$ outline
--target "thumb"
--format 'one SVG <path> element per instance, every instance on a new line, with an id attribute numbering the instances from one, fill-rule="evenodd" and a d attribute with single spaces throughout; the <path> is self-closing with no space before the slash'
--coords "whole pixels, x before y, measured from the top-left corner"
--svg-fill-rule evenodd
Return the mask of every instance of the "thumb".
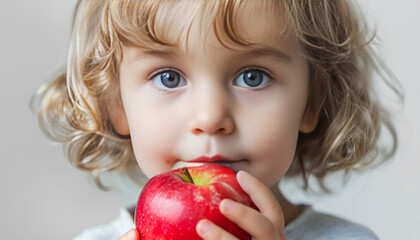
<path id="1" fill-rule="evenodd" d="M 119 238 L 118 240 L 140 240 L 139 234 L 137 230 L 137 229 L 134 228 L 132 229 Z"/>

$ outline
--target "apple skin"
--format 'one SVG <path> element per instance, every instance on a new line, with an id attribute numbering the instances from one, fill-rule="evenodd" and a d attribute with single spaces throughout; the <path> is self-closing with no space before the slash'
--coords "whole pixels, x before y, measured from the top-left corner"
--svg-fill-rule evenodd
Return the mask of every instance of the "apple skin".
<path id="1" fill-rule="evenodd" d="M 142 240 L 157 239 L 177 239 L 190 240 L 201 239 L 196 232 L 196 225 L 202 219 L 208 219 L 240 239 L 251 239 L 250 235 L 220 213 L 219 208 L 219 204 L 223 199 L 228 198 L 253 208 L 258 209 L 248 195 L 242 189 L 236 179 L 236 174 L 230 169 L 224 166 L 215 164 L 205 164 L 200 166 L 187 167 L 190 178 L 185 174 L 185 169 L 178 169 L 155 176 L 148 181 L 140 194 L 135 213 L 135 224 Z M 192 178 L 194 183 L 187 182 Z"/>

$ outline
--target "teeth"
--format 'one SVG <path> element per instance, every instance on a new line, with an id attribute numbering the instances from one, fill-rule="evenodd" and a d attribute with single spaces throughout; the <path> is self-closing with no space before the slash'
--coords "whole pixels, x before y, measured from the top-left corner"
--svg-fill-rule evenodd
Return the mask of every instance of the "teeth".
<path id="1" fill-rule="evenodd" d="M 198 163 L 188 162 L 178 161 L 176 164 L 175 162 L 174 169 L 184 168 L 182 167 L 187 167 L 200 166 L 204 164 L 205 163 Z"/>
<path id="2" fill-rule="evenodd" d="M 217 160 L 210 163 L 222 165 L 231 169 L 235 172 L 237 172 L 241 169 L 237 168 L 240 166 L 237 166 L 238 162 L 235 162 L 223 160 Z M 206 163 L 202 162 L 204 163 L 190 162 L 179 161 L 177 162 L 176 162 L 173 168 L 174 169 L 179 169 L 185 167 L 189 167 L 200 166 L 206 164 Z"/>

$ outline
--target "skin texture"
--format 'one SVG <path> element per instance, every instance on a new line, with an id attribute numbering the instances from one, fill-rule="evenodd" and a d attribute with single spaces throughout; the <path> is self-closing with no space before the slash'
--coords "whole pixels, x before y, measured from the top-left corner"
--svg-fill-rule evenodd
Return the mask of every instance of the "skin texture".
<path id="1" fill-rule="evenodd" d="M 317 125 L 317 117 L 306 111 L 309 82 L 309 73 L 308 64 L 292 36 L 285 37 L 280 30 L 279 21 L 273 20 L 271 15 L 257 14 L 249 18 L 251 13 L 238 12 L 239 32 L 256 44 L 255 48 L 234 46 L 233 49 L 223 46 L 211 30 L 203 34 L 197 20 L 191 27 L 187 40 L 177 47 L 169 47 L 157 46 L 154 53 L 130 46 L 123 46 L 123 60 L 120 66 L 120 82 L 122 105 L 114 104 L 109 106 L 113 124 L 120 134 L 130 134 L 134 152 L 140 167 L 148 178 L 184 166 L 188 166 L 190 162 L 204 156 L 209 157 L 220 155 L 229 160 L 227 165 L 237 172 L 237 179 L 243 189 L 247 192 L 258 208 L 260 212 L 229 200 L 223 200 L 220 205 L 221 212 L 228 218 L 240 226 L 255 239 L 284 239 L 284 219 L 291 219 L 297 208 L 286 201 L 279 192 L 273 193 L 270 189 L 274 189 L 293 161 L 299 132 L 310 133 Z M 204 239 L 236 239 L 206 219 L 197 223 L 197 232 Z M 167 88 L 162 83 L 162 74 L 171 74 L 182 79 L 175 88 Z M 249 86 L 243 76 L 250 73 L 262 77 L 263 81 L 256 86 Z M 288 206 L 284 216 L 279 204 Z"/>

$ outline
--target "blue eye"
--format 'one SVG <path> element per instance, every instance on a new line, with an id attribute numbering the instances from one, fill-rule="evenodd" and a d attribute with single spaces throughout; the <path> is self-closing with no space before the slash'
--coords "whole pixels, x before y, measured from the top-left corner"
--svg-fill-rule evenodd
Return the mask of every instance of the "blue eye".
<path id="1" fill-rule="evenodd" d="M 172 89 L 184 86 L 186 83 L 185 79 L 178 73 L 176 71 L 170 70 L 166 70 L 158 73 L 153 76 L 152 79 L 153 83 L 159 88 L 164 89 Z"/>
<path id="2" fill-rule="evenodd" d="M 265 71 L 257 69 L 250 69 L 242 72 L 234 81 L 234 85 L 236 85 L 242 87 L 257 89 L 264 87 L 270 80 L 270 77 Z"/>

